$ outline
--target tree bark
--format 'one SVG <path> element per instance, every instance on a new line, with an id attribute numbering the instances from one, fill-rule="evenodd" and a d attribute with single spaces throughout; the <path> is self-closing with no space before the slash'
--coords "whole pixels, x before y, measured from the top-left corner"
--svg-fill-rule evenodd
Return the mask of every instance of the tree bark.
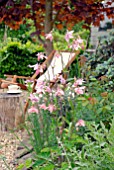
<path id="1" fill-rule="evenodd" d="M 51 31 L 52 31 L 53 26 L 52 23 L 52 4 L 53 0 L 46 0 L 45 7 L 46 12 L 45 13 L 45 34 L 47 34 Z M 53 42 L 49 41 L 51 40 L 46 40 L 45 43 L 46 54 L 48 55 L 52 52 L 53 48 Z"/>

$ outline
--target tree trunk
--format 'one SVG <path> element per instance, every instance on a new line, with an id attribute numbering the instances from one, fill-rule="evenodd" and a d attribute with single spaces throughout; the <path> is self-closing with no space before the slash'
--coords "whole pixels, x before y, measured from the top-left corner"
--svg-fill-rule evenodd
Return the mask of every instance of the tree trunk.
<path id="1" fill-rule="evenodd" d="M 45 13 L 45 34 L 47 34 L 51 31 L 52 31 L 53 26 L 52 25 L 52 4 L 53 0 L 46 0 L 45 7 L 46 12 Z M 53 48 L 53 42 L 49 41 L 51 40 L 46 40 L 45 44 L 46 54 L 48 55 L 52 52 Z"/>
<path id="2" fill-rule="evenodd" d="M 7 39 L 7 35 L 8 27 L 9 26 L 5 25 L 4 36 L 3 35 L 3 40 L 5 43 Z"/>
<path id="3" fill-rule="evenodd" d="M 24 108 L 23 95 L 18 94 L 14 94 L 0 93 L 0 130 L 5 131 L 10 130 L 16 128 L 22 124 L 23 122 L 24 124 L 23 108 Z"/>

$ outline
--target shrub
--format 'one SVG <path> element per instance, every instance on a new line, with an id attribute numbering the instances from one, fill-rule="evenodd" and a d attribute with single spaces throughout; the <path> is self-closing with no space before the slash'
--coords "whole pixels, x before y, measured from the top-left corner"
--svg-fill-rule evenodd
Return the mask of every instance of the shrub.
<path id="1" fill-rule="evenodd" d="M 9 40 L 8 44 L 1 49 L 0 50 L 0 77 L 3 77 L 4 74 L 21 75 L 27 76 L 31 76 L 33 74 L 32 69 L 28 67 L 29 64 L 34 65 L 32 64 L 36 64 L 37 60 L 36 54 L 39 52 L 43 51 L 43 49 L 40 45 L 38 48 L 38 46 L 33 44 L 29 41 L 28 40 L 26 44 L 22 44 L 21 42 L 13 42 Z"/>
<path id="2" fill-rule="evenodd" d="M 99 44 L 97 50 L 96 48 L 96 52 L 93 56 L 86 54 L 84 55 L 87 57 L 87 61 L 84 67 L 82 67 L 82 71 L 85 77 L 92 78 L 90 79 L 95 78 L 101 80 L 101 85 L 106 88 L 104 89 L 109 89 L 109 88 L 113 90 L 114 88 L 114 32 L 113 32 L 107 37 L 102 38 L 99 40 Z M 85 74 L 86 72 L 86 76 Z"/>

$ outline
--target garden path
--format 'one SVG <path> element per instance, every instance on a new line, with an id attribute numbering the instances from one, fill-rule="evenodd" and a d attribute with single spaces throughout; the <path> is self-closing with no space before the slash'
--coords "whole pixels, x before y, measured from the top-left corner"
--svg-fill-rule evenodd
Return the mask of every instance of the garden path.
<path id="1" fill-rule="evenodd" d="M 19 131 L 15 133 L 11 133 L 7 131 L 8 132 L 0 132 L 0 170 L 8 170 L 8 166 L 11 170 L 15 170 L 15 161 L 14 163 L 15 155 L 15 151 L 16 151 L 19 144 L 22 139 L 23 135 L 23 132 L 21 131 Z M 5 164 L 6 161 L 7 167 Z M 3 160 L 4 157 L 4 162 Z"/>

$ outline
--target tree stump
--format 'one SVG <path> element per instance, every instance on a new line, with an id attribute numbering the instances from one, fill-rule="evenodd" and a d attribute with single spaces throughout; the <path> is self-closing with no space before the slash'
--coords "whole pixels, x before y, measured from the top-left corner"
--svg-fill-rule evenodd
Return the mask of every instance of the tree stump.
<path id="1" fill-rule="evenodd" d="M 5 131 L 9 130 L 13 130 L 13 129 L 18 127 L 20 124 L 24 123 L 24 117 L 23 113 L 24 107 L 24 102 L 23 95 L 21 94 L 14 94 L 0 93 L 0 130 Z"/>

